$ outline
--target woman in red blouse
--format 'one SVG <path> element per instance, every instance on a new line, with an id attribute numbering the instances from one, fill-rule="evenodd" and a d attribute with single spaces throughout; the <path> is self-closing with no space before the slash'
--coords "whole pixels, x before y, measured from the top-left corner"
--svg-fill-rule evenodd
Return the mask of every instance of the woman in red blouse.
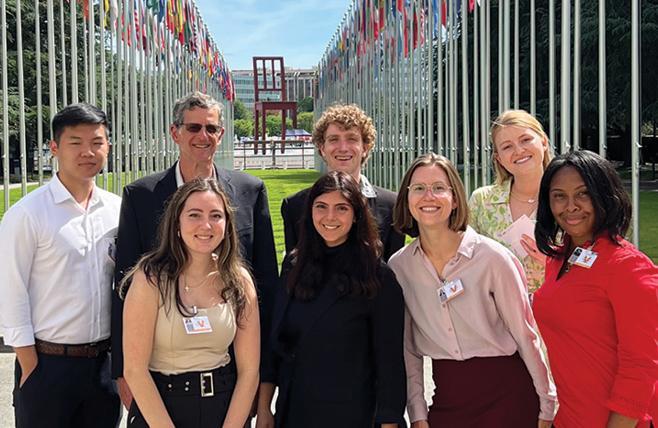
<path id="1" fill-rule="evenodd" d="M 548 257 L 544 283 L 534 296 L 533 311 L 547 348 L 550 364 L 557 388 L 559 407 L 554 423 L 556 428 L 648 427 L 652 418 L 656 423 L 658 404 L 658 269 L 651 260 L 623 238 L 631 220 L 631 203 L 614 168 L 607 160 L 590 151 L 577 151 L 558 156 L 548 165 L 541 182 L 535 235 L 538 247 Z"/>

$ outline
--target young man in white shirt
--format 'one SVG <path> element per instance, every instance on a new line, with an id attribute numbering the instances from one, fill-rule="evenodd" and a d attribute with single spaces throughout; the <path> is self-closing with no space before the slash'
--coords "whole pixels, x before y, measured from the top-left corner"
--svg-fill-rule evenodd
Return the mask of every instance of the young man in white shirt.
<path id="1" fill-rule="evenodd" d="M 96 187 L 95 178 L 106 162 L 109 149 L 107 117 L 102 110 L 87 104 L 76 104 L 65 107 L 52 120 L 53 139 L 50 143 L 51 152 L 58 160 L 59 169 L 50 182 L 21 199 L 7 211 L 0 225 L 3 252 L 0 256 L 0 320 L 5 343 L 13 348 L 16 354 L 14 400 L 16 427 L 116 427 L 120 416 L 120 401 L 110 374 L 109 362 L 111 285 L 114 267 L 114 249 L 120 206 L 120 197 Z"/>

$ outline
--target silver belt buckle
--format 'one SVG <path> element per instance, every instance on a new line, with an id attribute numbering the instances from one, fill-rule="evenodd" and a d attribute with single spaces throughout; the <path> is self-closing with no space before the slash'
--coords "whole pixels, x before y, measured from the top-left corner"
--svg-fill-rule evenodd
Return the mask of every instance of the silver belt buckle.
<path id="1" fill-rule="evenodd" d="M 214 396 L 214 390 L 213 373 L 211 372 L 200 373 L 200 387 L 201 397 L 210 397 Z"/>

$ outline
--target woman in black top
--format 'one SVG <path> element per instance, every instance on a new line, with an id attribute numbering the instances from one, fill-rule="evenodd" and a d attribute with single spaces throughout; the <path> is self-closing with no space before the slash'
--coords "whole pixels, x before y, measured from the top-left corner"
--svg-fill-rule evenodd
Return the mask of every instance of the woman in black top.
<path id="1" fill-rule="evenodd" d="M 274 310 L 269 345 L 272 349 L 264 349 L 259 402 L 259 426 L 271 425 L 272 415 L 269 409 L 275 385 L 279 387 L 276 409 L 275 423 L 277 427 L 335 427 L 352 428 L 404 426 L 403 416 L 406 397 L 406 379 L 403 357 L 404 304 L 401 290 L 393 274 L 380 259 L 381 243 L 377 237 L 376 226 L 356 183 L 349 174 L 333 171 L 319 179 L 311 189 L 305 207 L 303 229 L 297 246 L 284 261 L 279 292 Z"/>

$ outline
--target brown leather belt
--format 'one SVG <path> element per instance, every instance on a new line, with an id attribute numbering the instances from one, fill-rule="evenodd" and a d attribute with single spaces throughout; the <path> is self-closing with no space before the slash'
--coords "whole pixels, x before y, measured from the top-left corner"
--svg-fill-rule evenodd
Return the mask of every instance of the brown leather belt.
<path id="1" fill-rule="evenodd" d="M 61 356 L 88 358 L 96 358 L 109 350 L 111 341 L 108 339 L 94 343 L 69 345 L 70 344 L 59 344 L 36 339 L 35 340 L 35 344 L 36 350 L 40 353 L 48 355 Z"/>

